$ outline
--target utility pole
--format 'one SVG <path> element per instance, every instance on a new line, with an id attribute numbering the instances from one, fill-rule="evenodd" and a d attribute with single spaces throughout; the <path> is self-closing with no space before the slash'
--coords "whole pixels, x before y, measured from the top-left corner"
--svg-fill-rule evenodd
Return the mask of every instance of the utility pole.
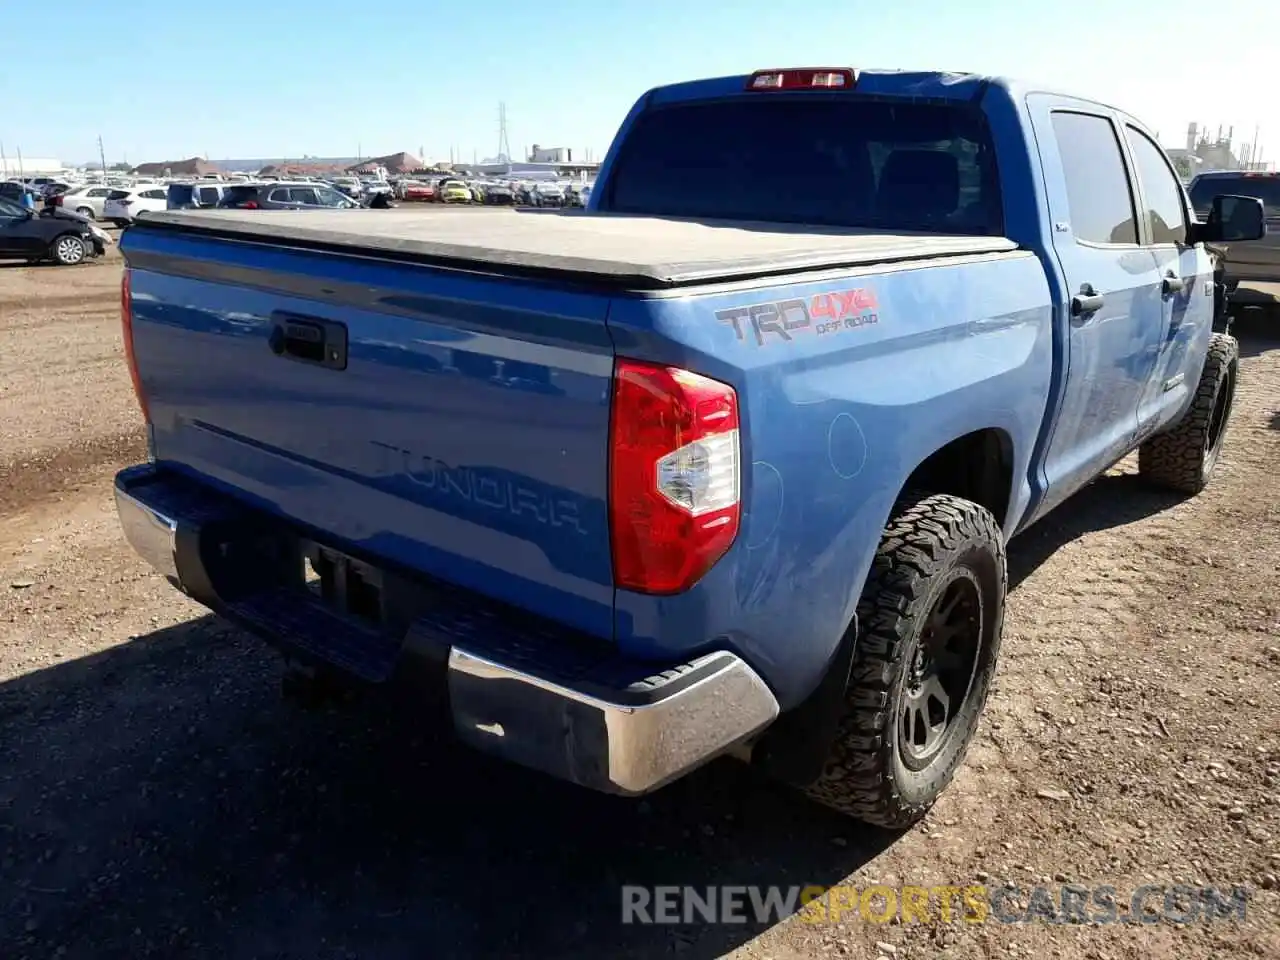
<path id="1" fill-rule="evenodd" d="M 20 146 L 16 147 L 19 173 L 19 178 L 25 181 L 25 173 L 23 167 L 22 153 L 21 152 Z"/>
<path id="2" fill-rule="evenodd" d="M 499 135 L 498 154 L 497 159 L 501 162 L 510 162 L 510 148 L 508 139 L 507 120 L 507 114 L 505 102 L 499 102 Z"/>
<path id="3" fill-rule="evenodd" d="M 0 144 L 0 176 L 7 180 L 8 178 L 7 158 L 5 154 L 2 141 Z"/>
<path id="4" fill-rule="evenodd" d="M 101 167 L 102 165 L 103 182 L 106 183 L 107 173 L 107 167 L 105 159 L 105 152 L 102 138 L 100 133 L 97 138 L 97 144 L 99 148 Z"/>

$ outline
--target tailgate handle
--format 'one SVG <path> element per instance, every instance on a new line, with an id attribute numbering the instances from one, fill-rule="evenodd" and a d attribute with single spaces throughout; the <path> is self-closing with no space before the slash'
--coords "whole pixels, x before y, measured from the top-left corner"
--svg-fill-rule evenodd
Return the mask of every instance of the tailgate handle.
<path id="1" fill-rule="evenodd" d="M 339 322 L 282 313 L 272 313 L 274 324 L 268 343 L 273 353 L 284 358 L 338 370 L 346 370 L 348 351 L 347 327 Z"/>

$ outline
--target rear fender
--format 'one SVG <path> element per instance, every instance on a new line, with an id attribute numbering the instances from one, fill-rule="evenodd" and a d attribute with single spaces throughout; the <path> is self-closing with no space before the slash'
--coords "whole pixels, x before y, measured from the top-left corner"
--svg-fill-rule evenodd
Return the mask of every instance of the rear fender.
<path id="1" fill-rule="evenodd" d="M 617 590 L 614 637 L 628 655 L 673 660 L 699 648 L 728 647 L 743 656 L 775 690 L 784 711 L 803 703 L 837 659 L 837 646 L 850 623 L 882 531 L 898 494 L 917 467 L 956 438 L 992 427 L 1012 439 L 1012 475 L 1017 479 L 1007 497 L 1006 526 L 1016 523 L 1029 498 L 1028 456 L 1045 410 L 1052 361 L 1050 298 L 1044 271 L 1034 256 L 1020 253 L 908 264 L 888 270 L 844 271 L 793 284 L 763 283 L 710 287 L 654 297 L 618 298 L 612 305 L 608 323 L 618 354 L 685 367 L 731 384 L 738 390 L 741 410 L 743 524 L 733 548 L 696 586 L 682 595 L 658 598 Z"/>

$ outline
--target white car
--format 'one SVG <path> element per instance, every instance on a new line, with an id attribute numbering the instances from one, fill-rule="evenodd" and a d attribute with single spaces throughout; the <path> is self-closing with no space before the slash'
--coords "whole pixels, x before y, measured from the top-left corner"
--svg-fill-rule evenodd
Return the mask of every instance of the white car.
<path id="1" fill-rule="evenodd" d="M 89 184 L 74 188 L 61 195 L 57 202 L 62 209 L 78 213 L 92 219 L 104 219 L 104 204 L 113 188 L 107 186 Z"/>
<path id="2" fill-rule="evenodd" d="M 142 215 L 153 212 L 161 212 L 167 210 L 167 191 L 165 187 L 157 185 L 144 184 L 129 188 L 120 188 L 111 191 L 104 205 L 104 213 L 103 218 L 114 223 L 118 226 L 126 226 Z"/>

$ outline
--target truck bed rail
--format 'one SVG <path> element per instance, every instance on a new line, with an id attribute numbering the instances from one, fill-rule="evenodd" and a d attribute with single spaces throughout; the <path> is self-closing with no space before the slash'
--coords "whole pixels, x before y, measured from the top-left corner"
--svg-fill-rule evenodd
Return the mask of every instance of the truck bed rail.
<path id="1" fill-rule="evenodd" d="M 555 213 L 512 211 L 290 211 L 195 210 L 158 213 L 146 217 L 144 228 L 342 253 L 369 254 L 435 266 L 528 276 L 544 276 L 621 289 L 648 290 L 751 279 L 791 273 L 936 258 L 996 254 L 1018 249 L 1008 238 L 930 233 L 900 233 L 819 226 L 710 221 L 569 212 Z"/>

